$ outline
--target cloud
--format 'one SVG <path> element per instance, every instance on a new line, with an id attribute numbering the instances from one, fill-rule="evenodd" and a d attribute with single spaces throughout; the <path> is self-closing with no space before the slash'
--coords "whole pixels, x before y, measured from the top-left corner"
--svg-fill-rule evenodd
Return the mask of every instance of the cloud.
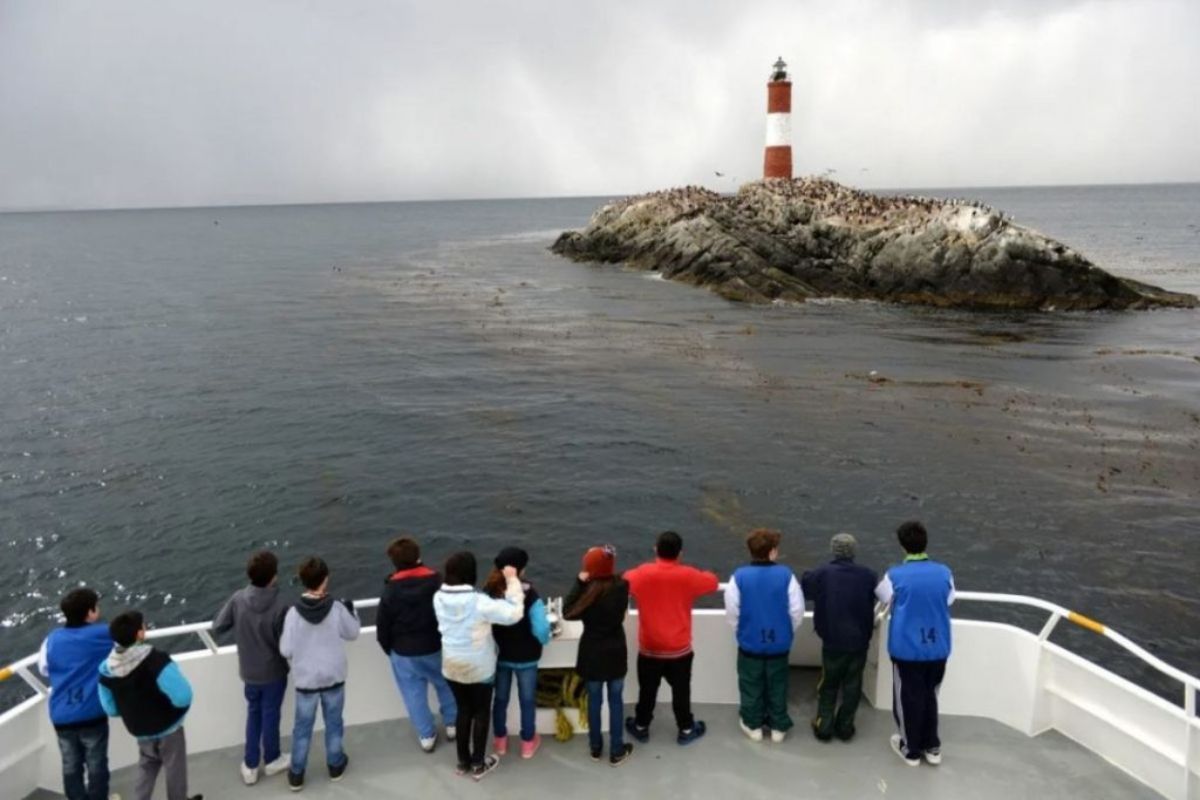
<path id="1" fill-rule="evenodd" d="M 1185 0 L 957 3 L 758 3 L 514 2 L 471 5 L 379 2 L 108 0 L 6 0 L 0 39 L 0 208 L 176 205 L 623 193 L 691 182 L 725 189 L 761 174 L 766 77 L 774 57 L 782 54 L 793 68 L 795 160 L 800 173 L 835 168 L 843 180 L 870 186 L 943 186 L 1200 180 L 1200 104 L 1193 102 L 1200 71 L 1200 4 Z"/>

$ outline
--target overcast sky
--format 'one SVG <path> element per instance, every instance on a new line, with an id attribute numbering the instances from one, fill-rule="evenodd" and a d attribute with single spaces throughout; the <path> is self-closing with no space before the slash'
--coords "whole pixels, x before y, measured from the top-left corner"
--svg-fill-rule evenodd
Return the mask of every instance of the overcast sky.
<path id="1" fill-rule="evenodd" d="M 101 207 L 616 194 L 697 182 L 722 190 L 761 175 L 765 122 L 765 83 L 772 62 L 782 54 L 794 74 L 793 140 L 797 174 L 835 169 L 840 180 L 868 187 L 923 187 L 1200 180 L 1200 0 L 1008 0 L 832 2 L 719 2 L 628 0 L 528 2 L 410 2 L 369 0 L 0 0 L 0 208 Z"/>

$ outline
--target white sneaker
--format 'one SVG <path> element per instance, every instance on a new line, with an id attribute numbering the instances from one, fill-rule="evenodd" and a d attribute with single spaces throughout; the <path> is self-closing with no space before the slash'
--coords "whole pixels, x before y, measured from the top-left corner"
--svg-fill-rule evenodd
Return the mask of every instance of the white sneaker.
<path id="1" fill-rule="evenodd" d="M 435 732 L 435 735 L 427 738 L 419 738 L 420 747 L 424 752 L 429 753 L 433 752 L 437 742 L 437 736 Z"/>
<path id="2" fill-rule="evenodd" d="M 753 741 L 760 742 L 763 740 L 763 733 L 761 729 L 752 729 L 748 727 L 739 715 L 738 720 L 739 726 L 744 734 Z"/>
<path id="3" fill-rule="evenodd" d="M 927 763 L 931 765 L 936 766 L 940 764 L 942 760 L 942 757 L 940 752 L 940 748 L 935 748 L 924 751 L 923 756 Z"/>
<path id="4" fill-rule="evenodd" d="M 776 744 L 781 743 L 785 740 L 787 733 L 786 731 L 775 730 L 771 730 L 771 741 Z"/>
<path id="5" fill-rule="evenodd" d="M 239 766 L 242 779 L 247 786 L 253 785 L 259 780 L 259 771 L 257 767 L 250 768 L 242 761 Z"/>
<path id="6" fill-rule="evenodd" d="M 266 764 L 263 770 L 267 776 L 272 776 L 290 769 L 291 762 L 289 753 L 283 753 L 275 760 Z"/>
<path id="7" fill-rule="evenodd" d="M 456 739 L 456 725 L 445 725 L 445 732 L 446 738 L 448 742 L 454 742 Z"/>
<path id="8" fill-rule="evenodd" d="M 890 744 L 891 748 L 898 756 L 902 760 L 909 766 L 919 766 L 920 762 L 920 758 L 910 758 L 901 747 L 902 740 L 900 734 L 893 734 L 890 738 Z"/>

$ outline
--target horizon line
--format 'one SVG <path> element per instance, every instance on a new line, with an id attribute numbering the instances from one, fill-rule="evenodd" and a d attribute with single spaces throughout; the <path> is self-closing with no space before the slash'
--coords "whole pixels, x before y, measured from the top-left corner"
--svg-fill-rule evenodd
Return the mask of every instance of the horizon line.
<path id="1" fill-rule="evenodd" d="M 212 204 L 188 204 L 153 206 L 136 205 L 122 206 L 44 206 L 0 208 L 0 214 L 73 213 L 143 211 L 175 211 L 190 210 L 305 207 L 335 205 L 374 205 L 425 204 L 465 202 L 494 202 L 544 200 L 577 200 L 612 197 L 630 197 L 648 192 L 567 195 L 538 195 L 475 197 L 350 200 L 276 201 Z M 988 190 L 1098 188 L 1171 186 L 1198 185 L 1200 180 L 1180 180 L 1172 181 L 1085 183 L 1011 184 L 940 186 L 913 186 L 879 187 L 863 191 L 880 192 L 946 190 Z M 794 177 L 829 177 L 820 175 Z M 761 179 L 742 183 L 743 186 Z M 843 185 L 859 188 L 849 183 Z M 689 185 L 682 184 L 668 188 Z"/>

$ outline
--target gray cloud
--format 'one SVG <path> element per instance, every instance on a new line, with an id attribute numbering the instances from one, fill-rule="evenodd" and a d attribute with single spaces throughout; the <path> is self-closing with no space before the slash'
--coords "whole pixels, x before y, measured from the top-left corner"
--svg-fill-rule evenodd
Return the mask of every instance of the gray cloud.
<path id="1" fill-rule="evenodd" d="M 1200 4 L 1186 0 L 1119 0 L 1087 2 L 766 3 L 508 2 L 472 6 L 407 2 L 92 0 L 0 0 L 0 208 L 126 206 L 623 193 L 691 182 L 726 189 L 761 172 L 766 71 L 779 53 L 793 65 L 794 146 L 798 173 L 836 168 L 841 179 L 867 186 L 931 186 L 1200 180 Z"/>

